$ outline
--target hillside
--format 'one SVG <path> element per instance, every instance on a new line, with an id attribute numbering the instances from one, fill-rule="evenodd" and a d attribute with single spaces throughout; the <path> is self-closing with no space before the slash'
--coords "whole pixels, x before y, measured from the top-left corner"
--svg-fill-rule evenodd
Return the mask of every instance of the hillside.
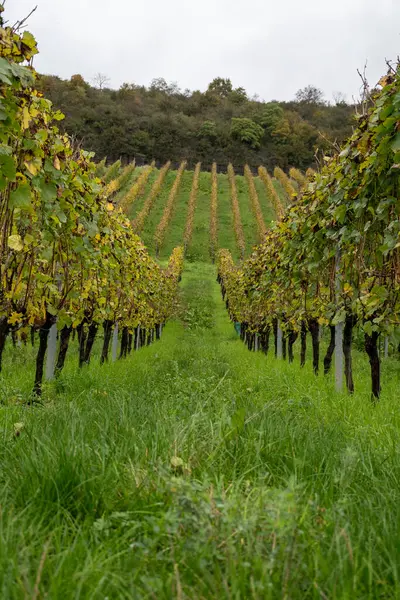
<path id="1" fill-rule="evenodd" d="M 96 153 L 97 161 L 107 156 L 110 163 L 120 158 L 126 163 L 135 159 L 139 163 L 150 163 L 154 158 L 159 165 L 171 160 L 175 165 L 186 159 L 191 169 L 200 161 L 204 170 L 210 170 L 212 162 L 216 162 L 221 170 L 225 170 L 230 161 L 236 169 L 242 169 L 246 163 L 256 169 L 261 163 L 271 170 L 276 166 L 286 169 L 293 166 L 304 170 L 314 164 L 316 150 L 332 152 L 332 142 L 341 143 L 351 134 L 355 107 L 341 100 L 335 105 L 328 105 L 319 89 L 308 86 L 300 91 L 292 102 L 265 101 L 249 97 L 243 88 L 234 89 L 229 79 L 215 78 L 205 92 L 182 90 L 175 84 L 168 84 L 162 79 L 154 80 L 148 88 L 127 83 L 118 90 L 98 89 L 86 83 L 80 75 L 75 75 L 68 81 L 52 76 L 41 76 L 39 83 L 41 91 L 67 116 L 61 126 L 87 149 Z"/>
<path id="2" fill-rule="evenodd" d="M 211 195 L 212 183 L 212 174 L 207 171 L 200 171 L 198 190 L 195 198 L 192 235 L 186 248 L 185 257 L 188 261 L 211 262 L 210 246 Z M 161 171 L 155 167 L 136 167 L 123 187 L 114 197 L 115 205 L 123 207 L 135 227 L 135 221 L 154 190 Z M 174 201 L 170 220 L 167 225 L 164 241 L 158 253 L 160 260 L 166 260 L 170 255 L 173 248 L 184 243 L 184 237 L 188 216 L 188 206 L 194 178 L 194 170 L 185 169 Z M 216 214 L 217 236 L 217 248 L 227 248 L 239 259 L 240 252 L 235 235 L 235 228 L 232 207 L 232 194 L 227 173 L 217 173 L 217 210 Z M 155 233 L 160 222 L 172 188 L 177 177 L 177 170 L 168 169 L 159 192 L 156 197 L 139 233 L 151 253 L 156 254 Z M 252 247 L 258 242 L 257 222 L 249 192 L 249 184 L 242 171 L 235 174 L 235 178 L 240 220 L 243 229 L 246 255 L 250 254 Z M 261 210 L 263 219 L 266 225 L 276 218 L 273 202 L 263 181 L 256 174 L 252 176 Z M 284 207 L 290 200 L 276 177 L 271 180 Z M 130 191 L 140 182 L 144 172 L 150 168 L 150 173 L 134 200 L 130 202 Z"/>

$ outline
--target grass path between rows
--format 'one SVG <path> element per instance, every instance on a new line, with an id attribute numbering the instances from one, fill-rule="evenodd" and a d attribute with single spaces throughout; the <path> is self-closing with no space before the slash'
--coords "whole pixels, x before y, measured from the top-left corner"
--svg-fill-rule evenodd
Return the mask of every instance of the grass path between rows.
<path id="1" fill-rule="evenodd" d="M 122 361 L 101 368 L 93 364 L 82 372 L 68 368 L 41 409 L 11 405 L 1 407 L 0 488 L 0 597 L 7 599 L 189 599 L 398 598 L 400 554 L 400 461 L 399 410 L 394 387 L 378 407 L 371 407 L 367 395 L 367 378 L 353 398 L 335 394 L 330 379 L 314 378 L 308 365 L 304 370 L 246 350 L 228 320 L 211 265 L 189 264 L 183 275 L 180 317 L 166 326 L 162 340 Z M 356 364 L 356 373 L 363 377 L 364 364 Z"/>

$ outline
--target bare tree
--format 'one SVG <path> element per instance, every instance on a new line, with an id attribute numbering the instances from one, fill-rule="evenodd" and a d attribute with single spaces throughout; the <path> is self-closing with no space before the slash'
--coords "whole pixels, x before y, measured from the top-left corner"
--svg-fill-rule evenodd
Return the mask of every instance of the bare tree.
<path id="1" fill-rule="evenodd" d="M 324 103 L 323 91 L 313 85 L 309 85 L 297 91 L 296 96 L 296 101 L 300 103 L 320 105 Z"/>
<path id="2" fill-rule="evenodd" d="M 336 106 L 343 106 L 347 105 L 346 97 L 344 93 L 339 91 L 335 91 L 334 93 L 333 91 L 333 99 L 335 103 Z"/>
<path id="3" fill-rule="evenodd" d="M 100 72 L 99 72 L 94 76 L 93 80 L 94 84 L 98 89 L 103 90 L 110 82 L 110 78 L 106 75 Z"/>

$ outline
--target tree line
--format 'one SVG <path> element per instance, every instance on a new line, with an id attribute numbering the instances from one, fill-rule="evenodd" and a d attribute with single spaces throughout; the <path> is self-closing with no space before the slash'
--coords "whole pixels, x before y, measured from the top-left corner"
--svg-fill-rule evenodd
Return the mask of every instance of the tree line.
<path id="1" fill-rule="evenodd" d="M 42 75 L 40 79 L 40 89 L 66 117 L 62 127 L 84 147 L 96 153 L 97 160 L 115 161 L 120 158 L 124 164 L 136 160 L 136 164 L 149 163 L 154 159 L 159 165 L 171 160 L 173 165 L 178 165 L 185 159 L 191 169 L 200 161 L 203 169 L 210 170 L 214 161 L 220 170 L 226 170 L 230 162 L 237 170 L 247 164 L 255 172 L 260 163 L 272 170 L 276 165 L 285 170 L 294 167 L 304 170 L 314 165 L 316 152 L 329 153 L 335 143 L 342 143 L 352 132 L 354 106 L 347 104 L 341 95 L 337 96 L 334 105 L 326 102 L 321 91 L 310 85 L 298 92 L 292 102 L 264 102 L 256 97 L 250 98 L 243 88 L 234 88 L 230 79 L 217 78 L 212 81 L 205 92 L 182 90 L 174 83 L 170 84 L 161 78 L 153 80 L 148 87 L 125 83 L 117 91 L 107 87 L 107 78 L 102 79 L 101 84 L 91 85 L 80 75 L 73 75 L 70 80 L 63 80 L 56 76 Z"/>

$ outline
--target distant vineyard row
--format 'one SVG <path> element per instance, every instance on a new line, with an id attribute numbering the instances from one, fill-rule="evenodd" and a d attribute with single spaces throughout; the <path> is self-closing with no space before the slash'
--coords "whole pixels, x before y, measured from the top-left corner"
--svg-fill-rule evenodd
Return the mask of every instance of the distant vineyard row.
<path id="1" fill-rule="evenodd" d="M 270 222 L 280 220 L 294 196 L 306 186 L 307 175 L 294 168 L 287 174 L 277 167 L 270 175 L 262 165 L 256 174 L 246 165 L 243 175 L 234 170 L 233 166 L 229 165 L 227 173 L 219 173 L 215 162 L 211 173 L 201 170 L 201 163 L 197 164 L 194 171 L 188 170 L 185 162 L 181 163 L 177 171 L 172 170 L 169 162 L 159 169 L 153 164 L 137 168 L 134 163 L 123 167 L 119 161 L 107 167 L 104 161 L 97 165 L 97 173 L 106 182 L 109 192 L 109 201 L 126 213 L 130 218 L 134 229 L 142 238 L 147 247 L 158 257 L 166 258 L 175 245 L 183 245 L 187 259 L 213 261 L 218 248 L 227 247 L 241 259 L 250 253 L 252 247 L 263 239 Z"/>

